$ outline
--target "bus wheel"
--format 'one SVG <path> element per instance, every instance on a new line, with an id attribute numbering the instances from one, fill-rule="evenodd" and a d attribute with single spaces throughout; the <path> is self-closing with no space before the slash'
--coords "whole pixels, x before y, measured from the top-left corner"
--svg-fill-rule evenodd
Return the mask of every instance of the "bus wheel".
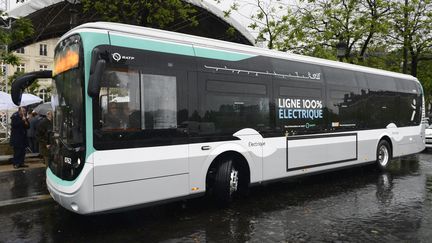
<path id="1" fill-rule="evenodd" d="M 214 191 L 214 195 L 217 202 L 222 206 L 227 206 L 231 202 L 235 195 L 238 191 L 239 187 L 239 169 L 235 168 L 233 160 L 230 158 L 225 158 L 219 165 L 215 176 Z"/>
<path id="2" fill-rule="evenodd" d="M 389 167 L 391 156 L 391 149 L 389 143 L 385 140 L 381 140 L 378 145 L 377 150 L 376 157 L 377 155 L 377 163 L 380 169 L 385 169 Z"/>

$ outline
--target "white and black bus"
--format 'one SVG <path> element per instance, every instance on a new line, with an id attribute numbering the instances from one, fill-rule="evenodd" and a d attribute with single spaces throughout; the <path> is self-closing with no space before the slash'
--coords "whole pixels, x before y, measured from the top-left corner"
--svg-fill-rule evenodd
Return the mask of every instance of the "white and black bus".
<path id="1" fill-rule="evenodd" d="M 51 160 L 47 172 L 47 184 L 52 197 L 65 208 L 81 214 L 87 214 L 202 195 L 211 191 L 217 201 L 225 205 L 237 194 L 246 191 L 250 186 L 285 178 L 369 163 L 375 163 L 385 169 L 392 158 L 417 153 L 424 149 L 424 127 L 421 122 L 424 115 L 423 88 L 416 78 L 407 75 L 326 60 L 279 52 L 199 37 L 134 26 L 102 22 L 84 24 L 66 33 L 60 40 L 55 50 L 54 70 L 28 74 L 14 81 L 14 102 L 19 103 L 20 91 L 37 78 L 53 76 L 55 115 Z"/>

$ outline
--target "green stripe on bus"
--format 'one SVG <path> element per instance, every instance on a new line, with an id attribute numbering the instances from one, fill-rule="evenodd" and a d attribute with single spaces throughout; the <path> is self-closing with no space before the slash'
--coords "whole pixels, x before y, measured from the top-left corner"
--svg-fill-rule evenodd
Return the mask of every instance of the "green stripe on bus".
<path id="1" fill-rule="evenodd" d="M 53 174 L 49 167 L 46 172 L 46 176 L 52 181 L 56 184 L 63 186 L 70 186 L 74 184 L 78 178 L 72 181 L 68 181 L 60 179 L 60 178 Z"/>
<path id="2" fill-rule="evenodd" d="M 87 91 L 90 73 L 91 54 L 93 49 L 97 46 L 102 45 L 110 45 L 108 34 L 106 33 L 81 32 L 80 35 L 82 39 L 83 44 L 85 65 L 84 69 L 85 75 L 85 100 L 86 108 L 85 106 L 86 116 L 86 157 L 85 161 L 87 161 L 88 157 L 95 152 L 93 145 L 93 123 L 92 98 L 87 95 Z"/>
<path id="3" fill-rule="evenodd" d="M 220 50 L 210 49 L 206 48 L 194 47 L 196 56 L 199 57 L 205 58 L 222 60 L 229 61 L 240 61 L 248 58 L 255 57 L 252 55 L 246 54 Z"/>
<path id="4" fill-rule="evenodd" d="M 174 54 L 190 56 L 195 56 L 205 58 L 215 59 L 229 61 L 238 61 L 253 57 L 253 55 L 227 51 L 213 49 L 207 48 L 196 47 L 192 47 L 192 45 L 181 44 L 169 42 L 159 41 L 133 37 L 127 36 L 123 36 L 112 34 L 110 35 L 111 45 L 152 51 Z"/>

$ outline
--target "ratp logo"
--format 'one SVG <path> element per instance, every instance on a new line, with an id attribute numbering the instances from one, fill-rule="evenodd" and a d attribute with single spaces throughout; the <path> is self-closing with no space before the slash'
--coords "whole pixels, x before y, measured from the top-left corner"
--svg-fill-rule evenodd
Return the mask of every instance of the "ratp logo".
<path id="1" fill-rule="evenodd" d="M 133 60 L 136 58 L 132 56 L 123 56 L 119 53 L 113 53 L 112 56 L 113 59 L 118 62 L 123 59 L 124 60 Z"/>
<path id="2" fill-rule="evenodd" d="M 114 60 L 118 62 L 118 60 L 119 62 L 122 57 L 119 53 L 118 53 L 113 53 L 112 56 Z"/>

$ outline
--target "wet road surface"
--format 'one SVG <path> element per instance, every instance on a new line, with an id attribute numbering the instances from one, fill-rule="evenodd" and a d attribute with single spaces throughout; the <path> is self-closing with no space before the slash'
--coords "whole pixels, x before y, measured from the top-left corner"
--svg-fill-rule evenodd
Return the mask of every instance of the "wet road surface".
<path id="1" fill-rule="evenodd" d="M 34 196 L 48 193 L 45 182 L 45 166 L 42 164 L 29 164 L 27 168 L 17 169 L 13 169 L 12 165 L 6 165 L 0 166 L 0 202 L 7 200 Z"/>
<path id="2" fill-rule="evenodd" d="M 86 216 L 76 215 L 65 210 L 52 201 L 42 204 L 8 208 L 0 208 L 0 242 L 128 242 L 132 241 L 145 242 L 331 242 L 430 242 L 432 238 L 432 151 L 393 162 L 392 167 L 388 172 L 381 172 L 372 165 L 312 176 L 285 182 L 281 182 L 253 188 L 249 196 L 236 201 L 227 209 L 218 208 L 207 198 L 202 198 L 108 215 Z"/>

